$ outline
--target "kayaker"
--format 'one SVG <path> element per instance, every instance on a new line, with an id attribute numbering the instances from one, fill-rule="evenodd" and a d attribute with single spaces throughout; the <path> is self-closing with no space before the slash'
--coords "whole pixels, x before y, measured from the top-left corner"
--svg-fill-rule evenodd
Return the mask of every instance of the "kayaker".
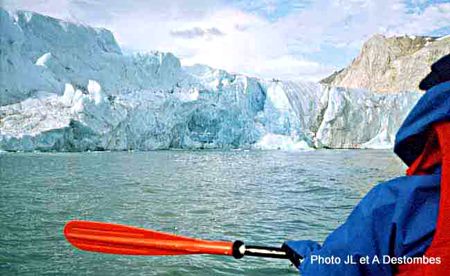
<path id="1" fill-rule="evenodd" d="M 327 237 L 323 245 L 313 241 L 285 241 L 284 248 L 296 256 L 303 256 L 303 262 L 299 264 L 297 257 L 292 260 L 298 265 L 301 275 L 447 275 L 450 271 L 450 55 L 446 55 L 431 66 L 431 72 L 420 84 L 420 89 L 427 90 L 407 117 L 397 134 L 394 151 L 408 167 L 406 175 L 375 186 L 358 204 L 344 223 Z"/>

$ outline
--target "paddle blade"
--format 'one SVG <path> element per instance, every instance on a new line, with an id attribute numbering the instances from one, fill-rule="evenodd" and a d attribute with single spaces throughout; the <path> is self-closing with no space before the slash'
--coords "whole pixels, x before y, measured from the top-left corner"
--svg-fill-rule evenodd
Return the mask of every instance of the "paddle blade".
<path id="1" fill-rule="evenodd" d="M 233 242 L 219 241 L 208 241 L 175 235 L 167 233 L 134 227 L 116 224 L 87 221 L 70 221 L 65 225 L 64 234 L 67 240 L 74 246 L 82 250 L 111 254 L 140 255 L 150 255 L 154 256 L 163 255 L 207 254 L 226 255 L 232 255 Z"/>

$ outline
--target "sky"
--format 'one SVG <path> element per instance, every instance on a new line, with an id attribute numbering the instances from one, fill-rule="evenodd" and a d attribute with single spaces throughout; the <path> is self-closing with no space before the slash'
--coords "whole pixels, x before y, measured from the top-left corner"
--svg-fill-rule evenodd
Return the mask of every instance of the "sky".
<path id="1" fill-rule="evenodd" d="M 317 81 L 346 66 L 356 57 L 363 43 L 374 34 L 395 35 L 424 35 L 441 36 L 450 34 L 450 0 L 316 0 L 261 0 L 255 1 L 233 0 L 137 0 L 133 1 L 115 0 L 108 1 L 94 0 L 0 0 L 3 6 L 10 10 L 27 10 L 74 22 L 107 28 L 112 31 L 123 51 L 127 53 L 156 51 L 171 52 L 180 58 L 183 65 L 204 64 L 236 73 L 241 73 L 264 78 L 307 80 Z"/>

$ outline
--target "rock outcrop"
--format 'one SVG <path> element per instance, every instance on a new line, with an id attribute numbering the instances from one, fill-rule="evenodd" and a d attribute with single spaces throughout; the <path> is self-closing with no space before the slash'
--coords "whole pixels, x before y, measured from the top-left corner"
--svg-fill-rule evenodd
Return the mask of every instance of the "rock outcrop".
<path id="1" fill-rule="evenodd" d="M 441 57 L 450 53 L 450 36 L 439 38 L 434 37 L 414 36 L 386 37 L 382 35 L 375 35 L 364 44 L 360 53 L 356 59 L 347 68 L 335 73 L 320 82 L 333 86 L 351 88 L 362 88 L 381 93 L 392 93 L 404 91 L 418 91 L 419 82 L 430 72 L 430 65 Z"/>

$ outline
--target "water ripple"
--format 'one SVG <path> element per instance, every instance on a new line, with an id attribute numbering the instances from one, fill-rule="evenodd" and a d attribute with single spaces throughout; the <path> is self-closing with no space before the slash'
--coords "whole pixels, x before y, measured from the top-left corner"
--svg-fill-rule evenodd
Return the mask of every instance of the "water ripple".
<path id="1" fill-rule="evenodd" d="M 296 270 L 285 261 L 248 258 L 240 260 L 219 256 L 148 257 L 105 255 L 79 251 L 68 244 L 61 235 L 64 223 L 71 219 L 83 219 L 116 222 L 208 239 L 234 240 L 239 239 L 250 243 L 276 246 L 288 239 L 311 239 L 322 241 L 330 231 L 343 222 L 355 204 L 376 183 L 402 173 L 404 168 L 391 153 L 384 151 L 321 151 L 299 152 L 265 151 L 163 151 L 140 153 L 119 152 L 96 154 L 81 153 L 41 154 L 0 154 L 0 275 L 17 274 L 134 275 L 296 275 Z"/>

